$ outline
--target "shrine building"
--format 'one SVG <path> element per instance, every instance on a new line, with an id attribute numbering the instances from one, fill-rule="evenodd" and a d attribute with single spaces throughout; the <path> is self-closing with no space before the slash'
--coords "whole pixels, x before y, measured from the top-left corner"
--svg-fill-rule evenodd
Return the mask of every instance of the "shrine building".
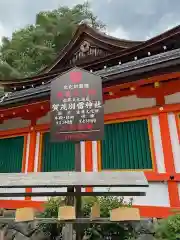
<path id="1" fill-rule="evenodd" d="M 49 131 L 50 121 L 50 82 L 74 66 L 87 70 L 102 77 L 103 86 L 105 135 L 103 141 L 81 142 L 81 171 L 106 171 L 110 170 L 119 171 L 144 171 L 149 184 L 146 196 L 133 198 L 133 205 L 139 207 L 142 217 L 165 217 L 172 213 L 173 209 L 180 208 L 180 25 L 146 41 L 133 41 L 114 38 L 96 30 L 82 23 L 78 28 L 70 42 L 62 49 L 54 62 L 37 75 L 29 78 L 0 81 L 0 86 L 3 91 L 0 97 L 0 173 L 73 171 L 75 167 L 75 145 L 69 142 L 59 143 L 51 143 Z M 0 198 L 0 208 L 39 207 L 46 201 L 46 197 Z M 37 189 L 19 189 L 19 192 L 33 192 Z M 85 191 L 94 191 L 97 189 L 89 188 Z"/>

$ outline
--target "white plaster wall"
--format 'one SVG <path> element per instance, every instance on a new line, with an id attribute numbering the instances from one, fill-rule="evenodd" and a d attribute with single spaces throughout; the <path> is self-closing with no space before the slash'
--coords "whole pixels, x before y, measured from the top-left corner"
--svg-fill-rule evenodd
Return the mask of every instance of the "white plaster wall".
<path id="1" fill-rule="evenodd" d="M 141 188 L 137 187 L 131 188 L 94 188 L 94 192 L 99 191 L 107 192 L 110 191 L 116 191 L 131 192 L 135 191 L 146 192 L 146 196 L 138 196 L 134 197 L 132 196 L 124 197 L 125 202 L 129 202 L 129 198 L 133 198 L 133 205 L 150 206 L 166 206 L 166 207 L 170 206 L 168 188 L 166 183 L 150 182 L 149 183 L 149 187 L 147 188 Z"/>
<path id="2" fill-rule="evenodd" d="M 180 173 L 180 145 L 178 133 L 177 128 L 177 126 L 174 113 L 169 113 L 168 115 L 168 119 L 170 135 L 172 148 L 173 154 L 173 156 L 174 160 L 173 158 L 175 169 L 175 171 L 178 173 Z"/>
<path id="3" fill-rule="evenodd" d="M 152 130 L 153 138 L 155 153 L 155 158 L 154 160 L 157 167 L 157 171 L 160 173 L 164 173 L 166 172 L 164 159 L 164 155 L 162 143 L 160 128 L 159 117 L 157 116 L 152 116 L 151 118 L 152 126 Z"/>
<path id="4" fill-rule="evenodd" d="M 38 191 L 38 193 L 43 192 L 67 192 L 67 188 L 66 187 L 64 188 L 33 188 L 32 191 L 33 193 L 37 193 Z M 50 198 L 49 196 L 45 197 L 41 197 L 40 196 L 36 197 L 32 197 L 32 201 L 46 201 Z"/>
<path id="5" fill-rule="evenodd" d="M 120 191 L 127 192 L 131 192 L 135 191 L 146 192 L 146 196 L 135 196 L 137 197 L 132 196 L 124 197 L 124 201 L 128 203 L 132 197 L 133 201 L 133 205 L 150 206 L 170 207 L 169 199 L 168 188 L 166 183 L 152 182 L 150 182 L 148 188 L 141 188 L 137 187 L 131 188 L 112 188 L 107 187 L 101 188 L 103 187 L 97 187 L 92 190 L 95 192 L 111 192 L 115 191 L 120 192 Z M 50 192 L 58 192 L 67 191 L 67 188 L 52 188 L 47 190 L 44 188 L 40 188 L 36 189 L 33 189 L 33 192 L 41 192 L 45 191 Z M 32 200 L 35 201 L 47 201 L 49 197 L 33 197 Z M 180 184 L 179 186 L 179 195 L 180 193 Z"/>
<path id="6" fill-rule="evenodd" d="M 104 110 L 105 114 L 117 112 L 124 111 L 140 109 L 154 106 L 156 105 L 156 101 L 155 98 L 137 98 L 136 95 L 134 95 L 130 96 L 122 97 L 118 99 L 114 99 L 105 101 Z"/>
<path id="7" fill-rule="evenodd" d="M 25 192 L 25 188 L 17 188 L 15 189 L 11 188 L 13 189 L 6 188 L 4 189 L 0 189 L 0 193 L 24 193 Z M 5 197 L 0 197 L 0 200 L 24 200 L 24 197 L 11 197 L 3 198 Z"/>
<path id="8" fill-rule="evenodd" d="M 167 104 L 180 103 L 180 92 L 175 93 L 170 95 L 165 96 L 165 103 Z"/>
<path id="9" fill-rule="evenodd" d="M 92 163 L 93 167 L 92 165 L 93 172 L 98 172 L 98 148 L 97 143 L 98 142 L 94 141 L 92 143 Z"/>
<path id="10" fill-rule="evenodd" d="M 28 120 L 24 120 L 20 118 L 15 118 L 13 119 L 5 120 L 4 122 L 0 124 L 0 131 L 9 130 L 13 129 L 22 128 L 30 126 L 30 121 Z"/>
<path id="11" fill-rule="evenodd" d="M 30 134 L 28 134 L 27 139 L 26 153 L 26 157 L 25 168 L 25 173 L 29 172 L 28 171 L 28 163 L 30 151 Z"/>
<path id="12" fill-rule="evenodd" d="M 67 187 L 63 187 L 65 188 L 34 188 L 33 187 L 32 192 L 36 193 L 39 192 L 37 193 L 42 192 L 58 192 L 56 193 L 61 192 L 67 192 Z M 47 200 L 51 197 L 48 196 L 46 197 L 32 197 L 32 201 L 49 201 Z M 85 190 L 85 188 L 82 188 L 81 191 L 84 192 Z"/>
<path id="13" fill-rule="evenodd" d="M 50 122 L 50 112 L 49 112 L 44 116 L 42 117 L 37 120 L 37 124 L 45 124 Z"/>
<path id="14" fill-rule="evenodd" d="M 39 155 L 40 149 L 39 150 L 40 146 L 40 132 L 37 132 L 36 139 L 36 147 L 35 151 L 34 166 L 34 172 L 38 172 L 39 159 Z"/>

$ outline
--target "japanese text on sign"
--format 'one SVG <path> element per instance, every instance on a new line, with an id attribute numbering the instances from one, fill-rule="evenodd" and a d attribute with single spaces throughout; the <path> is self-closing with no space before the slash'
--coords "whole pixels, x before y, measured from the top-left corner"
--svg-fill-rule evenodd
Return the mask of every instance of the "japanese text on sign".
<path id="1" fill-rule="evenodd" d="M 56 114 L 55 118 L 57 126 L 59 124 L 73 124 L 74 118 L 75 120 L 74 112 L 74 110 L 76 114 L 79 115 L 79 123 L 95 123 L 96 121 L 96 115 L 99 111 L 99 107 L 100 109 L 102 106 L 100 101 L 95 101 L 93 102 L 88 99 L 88 97 L 84 99 L 80 99 L 79 102 L 72 102 L 68 101 L 68 103 L 57 104 L 53 104 L 52 107 L 52 111 L 54 111 L 57 113 Z M 64 111 L 66 111 L 66 114 L 64 114 Z"/>
<path id="2" fill-rule="evenodd" d="M 64 80 L 65 81 L 61 80 L 54 82 L 53 92 L 53 96 L 51 102 L 51 107 L 53 126 L 53 130 L 56 135 L 62 136 L 64 134 L 70 134 L 63 138 L 66 140 L 74 139 L 73 134 L 78 133 L 82 133 L 86 134 L 81 138 L 88 139 L 87 133 L 94 132 L 102 132 L 103 116 L 102 91 L 101 85 L 101 81 L 97 81 L 97 77 L 95 75 L 96 81 L 92 81 L 94 79 L 94 75 L 92 79 L 92 74 L 88 73 L 75 72 L 71 72 L 65 75 Z M 89 138 L 93 140 L 93 135 Z M 75 78 L 71 76 L 75 75 Z"/>

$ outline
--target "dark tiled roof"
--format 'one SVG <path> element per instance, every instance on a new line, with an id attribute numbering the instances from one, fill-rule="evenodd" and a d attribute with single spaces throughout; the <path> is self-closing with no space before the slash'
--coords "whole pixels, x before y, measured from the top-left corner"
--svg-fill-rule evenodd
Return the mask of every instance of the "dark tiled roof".
<path id="1" fill-rule="evenodd" d="M 103 78 L 103 82 L 106 82 L 108 77 L 108 82 L 110 76 L 120 74 L 134 70 L 162 63 L 169 61 L 180 59 L 180 49 L 177 49 L 173 50 L 162 53 L 156 55 L 143 58 L 139 60 L 136 60 L 119 65 L 114 66 L 94 72 L 95 74 L 99 75 Z M 22 90 L 10 93 L 7 96 L 1 97 L 0 104 L 0 106 L 4 106 L 15 102 L 19 102 L 27 100 L 33 98 L 49 95 L 50 91 L 50 83 L 32 88 Z"/>

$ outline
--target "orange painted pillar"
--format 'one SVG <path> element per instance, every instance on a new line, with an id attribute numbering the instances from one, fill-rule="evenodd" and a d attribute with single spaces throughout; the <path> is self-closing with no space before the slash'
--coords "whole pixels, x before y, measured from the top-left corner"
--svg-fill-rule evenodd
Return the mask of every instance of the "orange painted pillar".
<path id="1" fill-rule="evenodd" d="M 93 162 L 92 157 L 93 159 L 92 152 L 92 142 L 90 141 L 86 141 L 85 144 L 85 171 L 88 172 L 92 172 L 93 170 Z M 92 187 L 87 187 L 86 190 L 86 192 L 91 192 L 93 191 Z"/>
<path id="2" fill-rule="evenodd" d="M 162 143 L 163 147 L 164 157 L 166 172 L 172 176 L 172 178 L 168 180 L 168 186 L 170 205 L 172 207 L 180 207 L 180 202 L 178 189 L 178 185 L 174 178 L 173 177 L 175 174 L 174 158 L 173 157 L 172 147 L 171 143 L 169 126 L 168 122 L 168 118 L 167 113 L 160 113 L 159 116 L 160 127 Z"/>
<path id="3" fill-rule="evenodd" d="M 24 138 L 24 147 L 23 152 L 22 167 L 21 172 L 24 173 L 25 173 L 26 165 L 26 161 L 27 149 L 28 139 L 28 135 L 25 135 Z"/>
<path id="4" fill-rule="evenodd" d="M 36 124 L 36 120 L 32 120 L 31 122 L 30 131 L 30 141 L 29 152 L 28 165 L 27 172 L 34 172 L 34 162 L 35 158 L 36 142 L 36 132 L 34 127 Z M 27 187 L 26 192 L 32 192 L 32 189 Z M 31 200 L 31 197 L 25 197 L 26 200 Z"/>

